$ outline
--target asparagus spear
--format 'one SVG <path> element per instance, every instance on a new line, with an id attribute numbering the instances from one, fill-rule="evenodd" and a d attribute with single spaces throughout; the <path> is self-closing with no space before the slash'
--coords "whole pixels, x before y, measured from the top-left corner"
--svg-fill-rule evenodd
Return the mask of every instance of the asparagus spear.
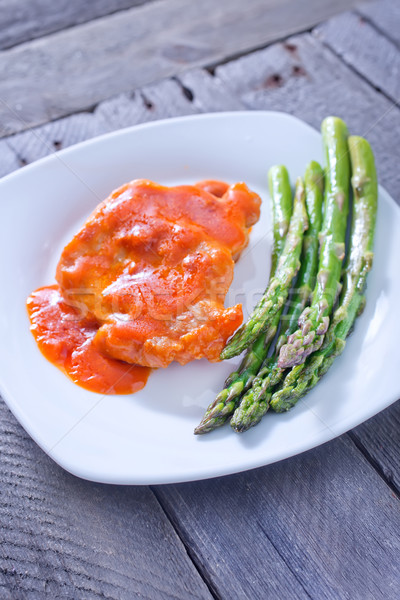
<path id="1" fill-rule="evenodd" d="M 350 243 L 344 276 L 344 283 L 339 304 L 321 349 L 309 358 L 301 373 L 296 373 L 297 366 L 287 376 L 280 390 L 274 393 L 269 404 L 277 412 L 288 410 L 306 393 L 315 386 L 323 375 L 327 372 L 337 356 L 343 352 L 347 337 L 351 330 L 358 315 L 362 312 L 365 302 L 364 292 L 367 275 L 372 266 L 373 256 L 373 245 L 377 205 L 377 179 L 373 154 L 370 146 L 366 140 L 357 136 L 350 136 L 349 145 L 352 168 L 352 184 L 354 201 Z"/>
<path id="2" fill-rule="evenodd" d="M 274 317 L 276 318 L 267 334 L 261 334 L 254 344 L 252 345 L 242 361 L 238 371 L 232 373 L 225 382 L 225 386 L 208 407 L 201 421 L 194 431 L 195 434 L 205 434 L 223 425 L 226 421 L 234 412 L 239 402 L 242 393 L 248 389 L 257 373 L 259 368 L 268 352 L 269 346 L 277 331 L 279 321 L 280 313 Z"/>
<path id="3" fill-rule="evenodd" d="M 301 261 L 301 266 L 298 277 L 296 290 L 292 296 L 288 312 L 286 316 L 287 324 L 285 332 L 280 336 L 273 356 L 265 361 L 257 376 L 254 380 L 251 387 L 243 397 L 231 420 L 231 425 L 236 432 L 243 432 L 257 424 L 268 410 L 272 390 L 281 380 L 284 370 L 278 366 L 279 347 L 286 342 L 287 337 L 297 329 L 297 322 L 300 315 L 305 306 L 309 301 L 315 281 L 318 263 L 318 236 L 321 228 L 324 176 L 322 169 L 318 163 L 312 161 L 307 167 L 305 175 L 306 205 L 309 227 L 304 237 Z"/>
<path id="4" fill-rule="evenodd" d="M 273 237 L 274 241 L 271 260 L 271 276 L 275 273 L 277 264 L 283 249 L 292 211 L 292 193 L 287 169 L 282 165 L 278 165 L 270 168 L 268 178 L 270 195 L 273 200 L 272 204 L 273 214 Z"/>
<path id="5" fill-rule="evenodd" d="M 296 184 L 295 199 L 293 213 L 282 253 L 277 266 L 275 276 L 270 280 L 267 288 L 246 323 L 239 328 L 220 355 L 222 359 L 230 358 L 240 353 L 258 338 L 260 334 L 268 330 L 274 322 L 276 317 L 282 310 L 287 298 L 291 283 L 300 266 L 300 255 L 304 231 L 307 227 L 307 216 L 304 201 L 304 186 L 302 181 L 299 177 Z"/>
<path id="6" fill-rule="evenodd" d="M 349 170 L 349 163 L 347 137 L 347 128 L 344 122 L 336 117 L 327 117 L 322 124 L 322 132 L 327 164 L 324 210 L 324 216 L 320 239 L 321 244 L 319 268 L 311 305 L 304 310 L 299 319 L 299 329 L 289 336 L 288 341 L 280 350 L 279 367 L 286 368 L 303 363 L 309 355 L 320 347 L 329 325 L 329 317 L 340 289 L 340 279 L 342 263 L 344 256 L 348 208 Z"/>
<path id="7" fill-rule="evenodd" d="M 276 333 L 280 315 L 280 312 L 275 318 L 269 331 L 260 335 L 247 351 L 237 372 L 232 372 L 225 382 L 225 386 L 208 408 L 201 422 L 195 429 L 195 434 L 203 434 L 223 425 L 233 413 L 243 392 L 250 386 L 268 352 L 269 346 Z M 283 166 L 273 166 L 269 171 L 268 177 L 270 194 L 272 199 L 273 217 L 273 246 L 270 279 L 274 276 L 278 259 L 282 252 L 292 213 L 292 196 L 287 169 Z"/>
<path id="8" fill-rule="evenodd" d="M 305 197 L 306 209 L 308 220 L 308 228 L 304 235 L 301 259 L 301 266 L 298 275 L 295 292 L 292 296 L 288 312 L 286 316 L 288 323 L 285 332 L 279 338 L 277 345 L 277 351 L 287 341 L 287 337 L 296 330 L 298 319 L 302 311 L 310 299 L 315 282 L 318 262 L 318 238 L 321 227 L 324 180 L 324 174 L 320 165 L 315 161 L 311 161 L 307 167 L 304 178 L 305 188 Z"/>

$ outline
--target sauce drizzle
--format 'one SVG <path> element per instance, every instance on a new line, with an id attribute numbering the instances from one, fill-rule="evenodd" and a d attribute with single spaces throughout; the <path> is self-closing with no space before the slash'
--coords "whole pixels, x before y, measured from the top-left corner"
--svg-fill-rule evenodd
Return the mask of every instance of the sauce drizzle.
<path id="1" fill-rule="evenodd" d="M 129 394 L 141 390 L 145 385 L 152 369 L 130 364 L 104 356 L 94 346 L 93 339 L 99 327 L 98 323 L 93 319 L 82 317 L 78 309 L 67 304 L 61 295 L 59 286 L 55 285 L 41 288 L 31 294 L 27 301 L 28 312 L 31 322 L 31 330 L 40 350 L 45 357 L 71 378 L 73 382 L 88 390 L 104 394 Z"/>

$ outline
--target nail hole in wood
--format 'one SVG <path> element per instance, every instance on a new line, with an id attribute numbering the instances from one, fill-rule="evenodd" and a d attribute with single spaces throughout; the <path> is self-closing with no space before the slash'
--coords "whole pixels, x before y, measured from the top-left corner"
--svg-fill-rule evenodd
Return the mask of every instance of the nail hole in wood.
<path id="1" fill-rule="evenodd" d="M 187 87 L 180 83 L 184 96 L 191 102 L 193 102 L 194 98 L 194 95 L 192 91 Z"/>
<path id="2" fill-rule="evenodd" d="M 152 110 L 154 109 L 154 105 L 143 93 L 141 94 L 143 102 L 145 106 L 148 110 Z"/>
<path id="3" fill-rule="evenodd" d="M 305 70 L 302 66 L 298 65 L 294 65 L 292 69 L 293 74 L 296 76 L 304 76 L 307 74 Z"/>
<path id="4" fill-rule="evenodd" d="M 291 43 L 286 43 L 285 42 L 284 47 L 288 52 L 292 54 L 296 53 L 297 49 L 297 47 L 295 44 Z"/>
<path id="5" fill-rule="evenodd" d="M 270 77 L 269 76 L 265 82 L 264 87 L 272 87 L 272 88 L 276 87 L 280 87 L 283 83 L 283 79 L 280 74 L 275 73 L 277 74 L 272 74 Z"/>

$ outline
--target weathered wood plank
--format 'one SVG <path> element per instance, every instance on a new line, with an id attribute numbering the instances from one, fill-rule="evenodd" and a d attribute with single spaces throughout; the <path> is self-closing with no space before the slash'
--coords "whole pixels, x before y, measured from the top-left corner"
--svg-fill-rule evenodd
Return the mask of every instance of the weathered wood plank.
<path id="1" fill-rule="evenodd" d="M 354 13 L 345 13 L 327 21 L 314 29 L 313 34 L 320 40 L 327 45 L 347 63 L 375 86 L 384 92 L 395 102 L 400 101 L 400 53 L 397 47 L 362 18 Z"/>
<path id="2" fill-rule="evenodd" d="M 0 177 L 1 177 L 11 172 L 21 166 L 21 164 L 16 154 L 5 140 L 0 140 Z"/>
<path id="3" fill-rule="evenodd" d="M 167 79 L 155 84 L 145 86 L 130 95 L 122 95 L 116 98 L 101 103 L 95 110 L 95 116 L 101 116 L 113 129 L 117 129 L 155 120 L 173 117 L 193 114 L 197 112 L 191 101 L 184 94 L 181 86 L 175 80 Z"/>
<path id="4" fill-rule="evenodd" d="M 82 113 L 58 120 L 13 136 L 7 139 L 8 144 L 18 157 L 21 166 L 32 162 L 61 149 L 112 130 L 112 127 L 99 115 L 95 116 L 90 113 Z"/>
<path id="5" fill-rule="evenodd" d="M 130 487 L 104 486 L 83 481 L 71 476 L 46 457 L 17 423 L 2 401 L 0 401 L 0 524 L 1 531 L 0 560 L 0 598 L 70 598 L 130 600 L 134 598 L 159 598 L 188 600 L 187 598 L 211 599 L 211 595 L 188 557 L 184 548 L 151 491 L 145 487 Z"/>
<path id="6" fill-rule="evenodd" d="M 4 136 L 71 113 L 89 108 L 102 100 L 196 66 L 215 63 L 235 54 L 255 48 L 299 30 L 311 27 L 328 16 L 349 7 L 349 0 L 310 0 L 300 3 L 296 0 L 268 0 L 268 6 L 264 0 L 248 0 L 245 11 L 241 0 L 204 0 L 200 3 L 189 3 L 185 0 L 158 0 L 145 5 L 121 12 L 3 51 L 0 56 L 0 120 Z"/>
<path id="7" fill-rule="evenodd" d="M 222 82 L 216 79 L 204 70 L 197 69 L 187 73 L 177 81 L 169 79 L 144 87 L 129 95 L 125 94 L 99 104 L 94 113 L 79 113 L 29 130 L 10 137 L 0 142 L 0 157 L 4 159 L 0 164 L 0 176 L 58 150 L 113 130 L 155 120 L 198 113 L 208 111 L 241 109 L 243 105 L 231 95 Z M 196 98 L 189 98 L 190 94 L 185 86 L 196 88 Z"/>
<path id="8" fill-rule="evenodd" d="M 367 2 L 360 5 L 357 11 L 373 23 L 385 34 L 393 41 L 400 45 L 400 3 L 395 0 L 380 0 L 373 2 Z"/>
<path id="9" fill-rule="evenodd" d="M 0 4 L 0 49 L 4 49 L 41 36 L 118 11 L 149 2 L 151 0 L 92 0 L 86 3 L 79 0 L 59 0 L 52 2 L 45 0 L 35 0 L 35 2 L 27 2 L 23 0 L 3 0 Z"/>
<path id="10" fill-rule="evenodd" d="M 387 480 L 396 490 L 400 496 L 400 463 L 399 459 L 400 453 L 400 402 L 398 402 L 377 415 L 351 432 L 351 437 L 355 442 L 377 467 Z"/>
<path id="11" fill-rule="evenodd" d="M 216 75 L 222 79 L 227 87 L 249 108 L 254 109 L 279 110 L 294 114 L 318 129 L 323 118 L 331 113 L 340 116 L 348 123 L 350 131 L 356 134 L 365 136 L 370 140 L 376 156 L 379 180 L 399 203 L 400 179 L 398 141 L 398 132 L 400 128 L 400 110 L 389 100 L 360 78 L 329 50 L 311 35 L 302 35 L 290 39 L 217 68 Z"/>
<path id="12" fill-rule="evenodd" d="M 231 94 L 230 91 L 220 79 L 214 77 L 208 72 L 203 69 L 194 69 L 181 74 L 178 78 L 194 105 L 202 112 L 212 112 L 236 110 L 243 110 L 244 106 L 237 97 Z"/>
<path id="13" fill-rule="evenodd" d="M 187 79 L 182 79 L 190 85 L 196 84 L 196 100 L 190 99 L 183 89 L 184 83 L 169 79 L 142 88 L 130 95 L 125 94 L 99 104 L 94 113 L 79 113 L 15 135 L 0 142 L 0 156 L 5 159 L 0 165 L 0 174 L 4 175 L 19 167 L 39 159 L 58 150 L 113 130 L 155 120 L 178 116 L 194 114 L 208 110 L 215 110 L 243 108 L 240 102 L 229 96 L 223 84 L 204 71 L 196 70 L 189 73 Z M 1 151 L 2 146 L 7 155 Z"/>
<path id="14" fill-rule="evenodd" d="M 156 493 L 196 560 L 208 573 L 212 584 L 223 598 L 309 598 L 317 600 L 368 599 L 396 600 L 398 595 L 399 569 L 398 563 L 400 515 L 398 500 L 348 439 L 344 437 L 284 462 L 243 474 L 196 483 L 159 487 Z M 284 560 L 290 571 L 285 582 L 277 557 Z"/>
<path id="15" fill-rule="evenodd" d="M 58 150 L 113 130 L 153 120 L 194 113 L 198 111 L 184 93 L 181 85 L 172 80 L 166 80 L 154 85 L 146 86 L 132 95 L 123 95 L 108 101 L 101 103 L 93 113 L 80 113 L 29 130 L 15 135 L 0 142 L 6 147 L 10 156 L 0 167 L 0 173 L 5 174 L 18 167 L 33 162 Z M 3 156 L 0 145 L 0 157 Z"/>

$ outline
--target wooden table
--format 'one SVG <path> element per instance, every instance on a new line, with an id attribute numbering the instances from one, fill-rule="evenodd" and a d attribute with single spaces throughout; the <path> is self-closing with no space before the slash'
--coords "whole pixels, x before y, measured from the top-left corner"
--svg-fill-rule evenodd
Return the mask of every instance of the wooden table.
<path id="1" fill-rule="evenodd" d="M 329 443 L 284 462 L 237 475 L 193 483 L 151 487 L 123 487 L 95 484 L 78 479 L 63 471 L 36 446 L 2 401 L 0 405 L 0 490 L 0 598 L 15 600 L 48 597 L 52 599 L 215 598 L 392 600 L 399 597 L 400 402 L 364 424 Z M 52 152 L 104 132 L 155 119 L 202 112 L 243 109 L 273 109 L 293 113 L 317 128 L 326 114 L 338 114 L 346 120 L 352 132 L 367 136 L 375 149 L 380 181 L 398 202 L 400 198 L 400 106 L 400 2 L 391 0 L 359 4 L 346 1 L 243 0 L 190 2 L 182 0 L 92 0 L 35 1 L 4 0 L 0 4 L 0 172 L 1 176 Z M 384 357 L 377 356 L 384 375 Z M 336 15 L 353 4 L 352 11 Z"/>

